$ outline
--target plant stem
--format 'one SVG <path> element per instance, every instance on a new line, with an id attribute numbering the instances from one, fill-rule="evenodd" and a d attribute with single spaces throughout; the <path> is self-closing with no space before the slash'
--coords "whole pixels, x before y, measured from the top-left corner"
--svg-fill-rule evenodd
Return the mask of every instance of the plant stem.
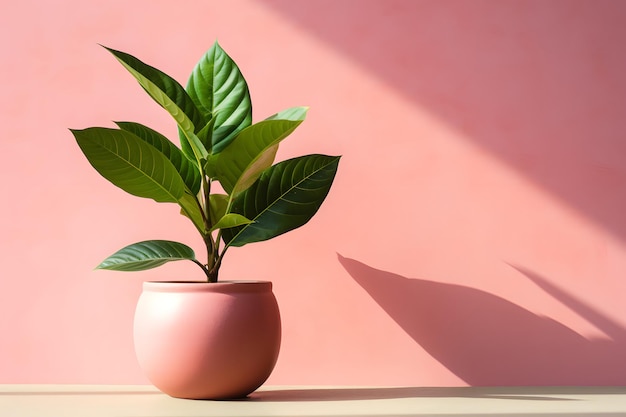
<path id="1" fill-rule="evenodd" d="M 211 184 L 211 180 L 206 177 L 203 172 L 203 195 L 205 219 L 205 234 L 203 234 L 207 255 L 206 271 L 208 282 L 217 282 L 217 271 L 215 267 L 217 261 L 216 257 L 218 249 L 219 242 L 215 242 L 210 231 L 213 225 L 213 220 L 211 217 L 210 198 Z"/>
<path id="2" fill-rule="evenodd" d="M 207 279 L 210 283 L 211 281 L 211 273 L 205 265 L 204 265 L 199 261 L 195 259 L 191 259 L 191 261 L 198 265 L 203 271 L 207 277 Z"/>
<path id="3" fill-rule="evenodd" d="M 207 276 L 209 282 L 216 282 L 212 280 L 213 278 L 210 272 L 213 270 L 216 263 L 215 254 L 215 244 L 211 235 L 212 234 L 207 234 L 204 238 L 206 248 L 207 252 L 207 262 L 206 266 Z M 216 275 L 215 278 L 216 281 Z"/>
<path id="4" fill-rule="evenodd" d="M 215 268 L 213 269 L 207 273 L 208 281 L 208 282 L 213 283 L 219 282 L 218 281 L 218 269 Z"/>
<path id="5" fill-rule="evenodd" d="M 207 272 L 207 276 L 209 280 L 209 282 L 216 282 L 218 281 L 218 277 L 219 269 L 221 264 L 222 256 L 218 255 L 212 268 Z"/>

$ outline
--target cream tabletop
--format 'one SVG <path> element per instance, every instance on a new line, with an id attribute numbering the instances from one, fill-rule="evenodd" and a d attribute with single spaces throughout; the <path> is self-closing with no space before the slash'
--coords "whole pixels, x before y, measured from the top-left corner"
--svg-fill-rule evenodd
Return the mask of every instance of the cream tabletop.
<path id="1" fill-rule="evenodd" d="M 84 385 L 0 385 L 0 417 L 177 417 L 216 416 L 389 416 L 498 416 L 502 417 L 551 416 L 609 417 L 626 416 L 626 387 L 470 387 L 448 388 L 394 387 L 323 387 L 283 386 L 263 387 L 248 398 L 234 401 L 198 401 L 170 398 L 150 386 Z"/>

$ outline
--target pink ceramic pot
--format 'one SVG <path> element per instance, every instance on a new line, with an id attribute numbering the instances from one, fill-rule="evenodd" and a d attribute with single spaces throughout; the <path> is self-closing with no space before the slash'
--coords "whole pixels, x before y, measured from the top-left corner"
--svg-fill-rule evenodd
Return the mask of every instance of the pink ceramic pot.
<path id="1" fill-rule="evenodd" d="M 272 290 L 272 283 L 262 281 L 213 283 L 199 282 L 145 282 L 136 310 L 134 328 L 135 349 L 139 363 L 148 378 L 157 388 L 173 397 L 195 399 L 220 399 L 244 397 L 258 388 L 270 375 L 278 357 L 281 335 L 281 326 L 278 306 Z"/>

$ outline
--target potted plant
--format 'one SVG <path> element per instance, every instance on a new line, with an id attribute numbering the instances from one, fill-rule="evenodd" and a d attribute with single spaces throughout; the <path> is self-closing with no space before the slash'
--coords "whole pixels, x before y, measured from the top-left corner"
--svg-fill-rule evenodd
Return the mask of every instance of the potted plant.
<path id="1" fill-rule="evenodd" d="M 326 197 L 335 176 L 340 157 L 312 154 L 274 163 L 279 144 L 299 126 L 306 116 L 307 108 L 294 106 L 253 124 L 251 100 L 247 84 L 235 62 L 216 42 L 196 64 L 185 87 L 163 72 L 126 53 L 105 47 L 129 71 L 148 94 L 173 117 L 178 127 L 180 147 L 153 129 L 135 122 L 116 122 L 117 128 L 95 127 L 71 131 L 88 161 L 104 178 L 130 194 L 160 202 L 177 204 L 198 232 L 206 248 L 206 261 L 197 260 L 192 248 L 182 243 L 165 240 L 143 241 L 126 246 L 104 260 L 97 268 L 121 271 L 147 270 L 172 261 L 187 260 L 195 263 L 202 272 L 203 279 L 166 282 L 145 282 L 137 307 L 134 326 L 135 348 L 140 365 L 153 384 L 162 391 L 174 397 L 211 399 L 241 397 L 257 389 L 269 376 L 277 359 L 280 342 L 280 317 L 270 281 L 218 281 L 220 267 L 229 248 L 267 240 L 304 225 L 313 217 Z"/>

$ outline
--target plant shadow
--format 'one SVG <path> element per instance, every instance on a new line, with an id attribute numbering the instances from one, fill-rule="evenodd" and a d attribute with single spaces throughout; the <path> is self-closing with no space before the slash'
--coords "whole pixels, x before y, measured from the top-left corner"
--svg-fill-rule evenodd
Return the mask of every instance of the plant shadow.
<path id="1" fill-rule="evenodd" d="M 404 277 L 393 273 L 375 269 L 365 264 L 338 254 L 339 261 L 348 273 L 408 335 L 438 361 L 469 385 L 482 386 L 626 385 L 626 329 L 550 283 L 538 274 L 520 267 L 514 267 L 553 296 L 603 331 L 608 337 L 589 340 L 555 320 L 540 316 L 502 298 L 480 290 L 458 285 Z"/>

